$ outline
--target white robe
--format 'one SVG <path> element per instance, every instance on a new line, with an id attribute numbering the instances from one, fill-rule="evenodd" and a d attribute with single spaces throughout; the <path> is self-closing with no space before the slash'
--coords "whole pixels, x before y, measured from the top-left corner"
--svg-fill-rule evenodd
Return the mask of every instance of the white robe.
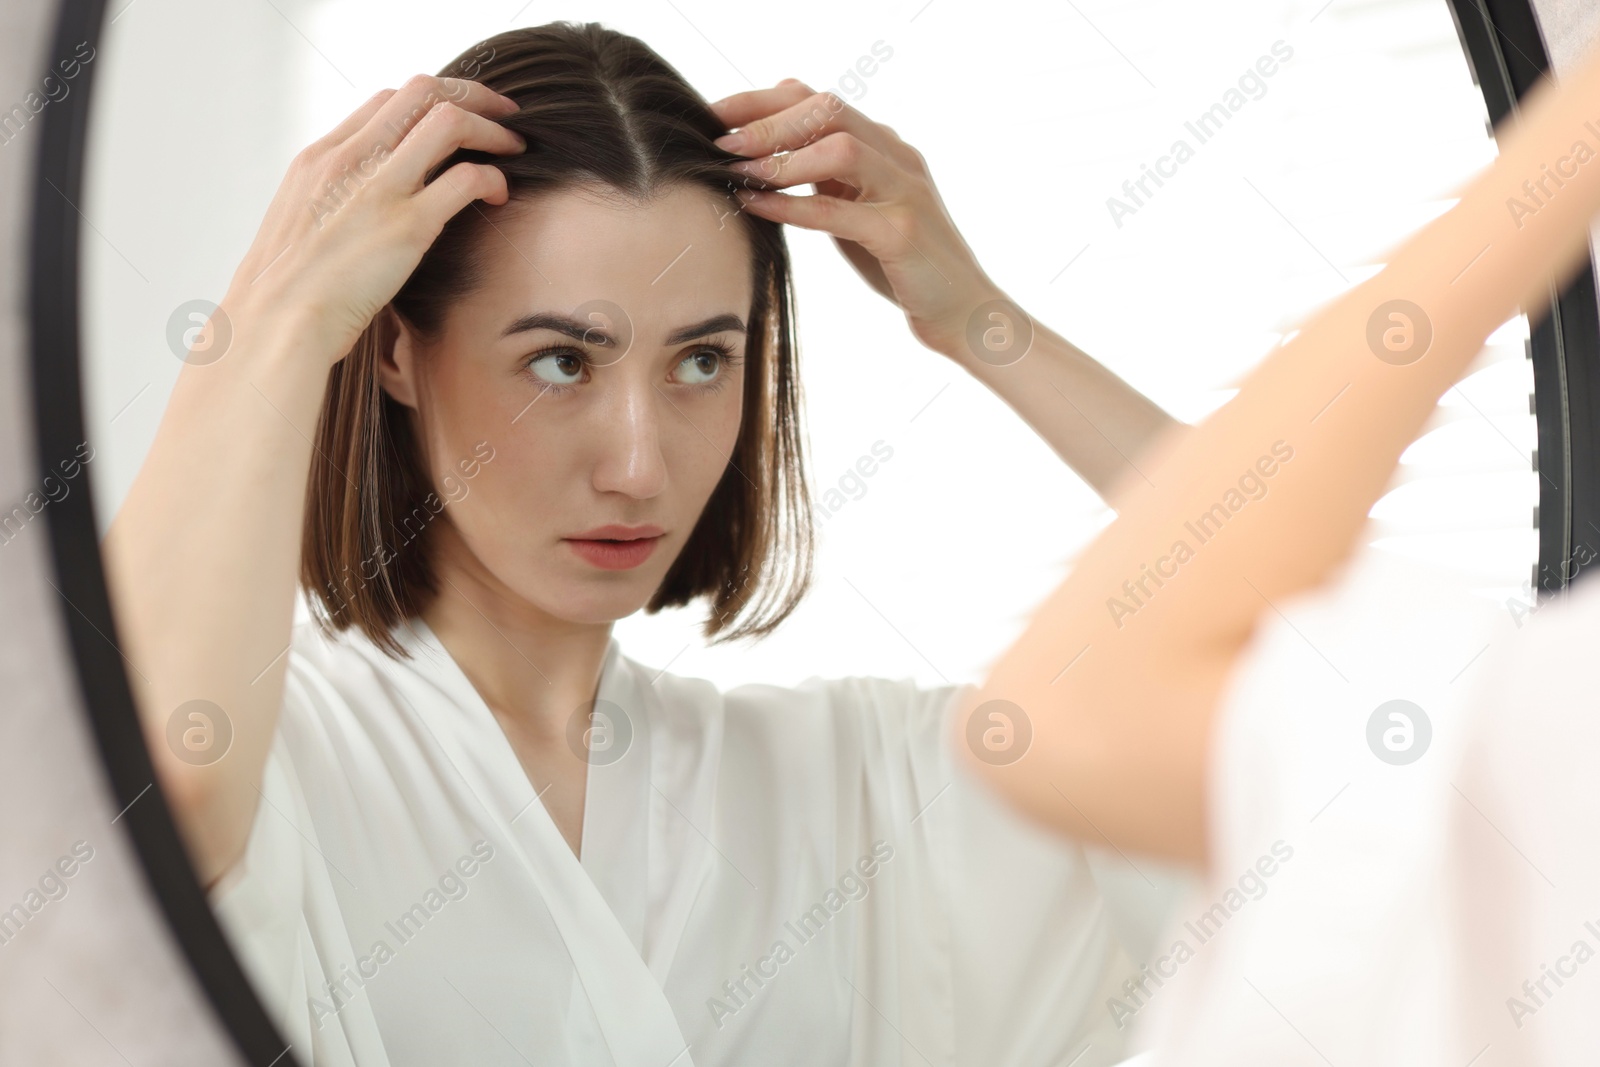
<path id="1" fill-rule="evenodd" d="M 588 767 L 580 863 L 549 817 L 492 713 L 425 623 L 396 631 L 414 658 L 396 662 L 353 631 L 329 641 L 307 622 L 295 627 L 282 712 L 246 854 L 210 892 L 224 929 L 297 1057 L 315 1067 L 559 1064 L 677 1067 L 755 1064 L 1105 1065 L 1122 1059 L 1127 1035 L 1104 1011 L 1107 998 L 1145 959 L 1184 880 L 1153 863 L 1067 844 L 1023 822 L 962 770 L 945 745 L 958 686 L 919 689 L 910 679 L 812 678 L 793 688 L 748 683 L 729 690 L 635 664 L 612 638 L 600 677 L 597 708 L 621 707 L 633 735 L 622 758 Z"/>
<path id="2" fill-rule="evenodd" d="M 1600 727 L 1593 677 L 1600 626 L 1600 578 L 1585 577 L 1567 599 L 1534 607 L 1528 592 L 1490 601 L 1467 595 L 1459 578 L 1370 552 L 1339 581 L 1304 597 L 1278 602 L 1239 668 L 1225 700 L 1210 767 L 1213 876 L 1177 912 L 1157 961 L 1164 982 L 1121 1002 L 1160 1050 L 1152 1065 L 1194 1067 L 1260 1064 L 1353 1067 L 1558 1067 L 1596 1062 L 1600 1049 Z M 1419 759 L 1388 763 L 1368 741 L 1368 718 L 1392 698 L 1412 701 L 1429 717 L 1432 737 Z M 1278 843 L 1293 855 L 1253 880 L 1247 874 Z M 1195 954 L 1180 965 L 1169 949 L 1183 938 Z M 1203 943 L 1191 930 L 1209 913 Z"/>

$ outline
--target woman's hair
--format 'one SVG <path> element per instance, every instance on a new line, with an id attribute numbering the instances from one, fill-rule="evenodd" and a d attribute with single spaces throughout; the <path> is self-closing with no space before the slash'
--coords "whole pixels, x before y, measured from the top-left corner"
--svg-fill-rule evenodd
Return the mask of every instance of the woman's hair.
<path id="1" fill-rule="evenodd" d="M 469 78 L 519 102 L 520 110 L 500 122 L 527 140 L 527 152 L 509 157 L 462 149 L 433 169 L 429 181 L 460 160 L 492 163 L 506 175 L 511 200 L 597 183 L 643 203 L 679 184 L 697 185 L 727 200 L 726 220 L 737 220 L 749 237 L 754 297 L 749 312 L 742 422 L 730 460 L 680 554 L 645 607 L 648 614 L 710 596 L 703 633 L 717 642 L 768 634 L 794 609 L 811 583 L 813 525 L 803 464 L 789 257 L 780 225 L 742 210 L 732 191 L 745 177 L 727 165 L 742 158 L 712 144 L 728 130 L 677 71 L 641 41 L 597 24 L 558 22 L 498 34 L 460 55 L 440 75 Z M 406 655 L 390 630 L 425 607 L 438 590 L 428 534 L 445 507 L 424 465 L 408 410 L 380 388 L 379 359 L 397 335 L 390 315 L 380 313 L 332 371 L 319 417 L 307 499 L 300 572 L 317 623 L 329 634 L 355 625 L 390 655 Z M 390 305 L 422 337 L 436 336 L 448 307 L 481 280 L 480 240 L 490 231 L 486 214 L 474 203 L 450 220 Z"/>

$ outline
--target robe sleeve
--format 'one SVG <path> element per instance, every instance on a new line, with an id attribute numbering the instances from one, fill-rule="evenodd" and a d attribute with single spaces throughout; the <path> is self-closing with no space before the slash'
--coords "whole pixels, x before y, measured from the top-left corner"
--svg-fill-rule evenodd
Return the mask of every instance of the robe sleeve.
<path id="1" fill-rule="evenodd" d="M 308 719 L 310 696 L 299 674 L 305 667 L 292 651 L 284 704 L 263 775 L 261 797 L 243 856 L 208 890 L 208 900 L 267 1013 L 299 1061 L 323 1067 L 388 1067 L 388 1059 L 367 998 L 359 992 L 332 1011 L 328 983 L 355 972 L 356 965 L 328 866 L 323 858 L 290 740 Z"/>
<path id="2" fill-rule="evenodd" d="M 1109 849 L 1084 847 L 1035 826 L 1002 802 L 950 752 L 948 721 L 965 686 L 918 687 L 912 680 L 852 677 L 828 682 L 836 715 L 865 712 L 864 773 L 871 791 L 891 782 L 898 801 L 894 833 L 913 862 L 922 857 L 912 914 L 920 916 L 904 944 L 907 951 L 923 954 L 931 997 L 947 981 L 948 1029 L 943 1035 L 956 1063 L 1091 1067 L 1119 1063 L 1129 1054 L 1130 1027 L 1106 1007 L 1112 993 L 1142 974 L 1175 902 L 1191 882 L 1174 868 Z M 940 1047 L 938 1028 L 929 1024 L 925 1044 Z"/>
<path id="3" fill-rule="evenodd" d="M 1593 769 L 1600 733 L 1588 672 L 1600 616 L 1600 587 L 1579 586 L 1565 603 L 1550 602 L 1530 621 L 1519 599 L 1473 604 L 1456 588 L 1369 558 L 1336 585 L 1279 606 L 1283 618 L 1266 622 L 1241 663 L 1221 709 L 1211 768 L 1213 872 L 1184 914 L 1193 926 L 1216 916 L 1177 975 L 1152 1021 L 1159 1064 L 1325 1063 L 1397 1067 L 1550 1065 L 1591 1061 L 1600 1034 L 1600 964 L 1591 962 L 1600 947 L 1600 866 L 1592 843 L 1600 833 L 1600 798 Z M 1369 724 L 1386 702 L 1399 698 L 1415 706 L 1409 717 L 1430 729 L 1386 741 Z"/>

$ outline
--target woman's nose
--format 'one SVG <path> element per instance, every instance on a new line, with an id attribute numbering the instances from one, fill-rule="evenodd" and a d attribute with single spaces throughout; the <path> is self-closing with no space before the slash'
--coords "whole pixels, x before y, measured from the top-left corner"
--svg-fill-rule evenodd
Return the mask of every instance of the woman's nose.
<path id="1" fill-rule="evenodd" d="M 655 387 L 655 383 L 641 376 L 637 379 L 615 374 L 598 413 L 599 419 L 595 430 L 600 438 L 597 461 L 593 476 L 594 487 L 600 492 L 621 492 L 633 497 L 648 498 L 659 494 L 665 486 L 667 470 L 661 439 L 662 407 L 668 403 Z"/>

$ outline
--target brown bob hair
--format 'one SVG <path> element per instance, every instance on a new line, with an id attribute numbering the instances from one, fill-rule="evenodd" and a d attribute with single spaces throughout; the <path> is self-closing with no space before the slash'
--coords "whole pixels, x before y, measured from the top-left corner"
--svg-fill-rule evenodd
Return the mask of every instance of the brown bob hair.
<path id="1" fill-rule="evenodd" d="M 512 201 L 578 185 L 601 184 L 643 202 L 678 183 L 696 184 L 727 199 L 727 219 L 744 226 L 752 249 L 753 300 L 749 315 L 741 428 L 729 462 L 687 541 L 645 608 L 647 614 L 710 597 L 703 633 L 715 643 L 768 634 L 793 611 L 811 584 L 814 529 L 803 462 L 790 263 L 780 224 L 743 212 L 733 190 L 750 181 L 727 165 L 742 158 L 712 143 L 729 130 L 676 70 L 640 40 L 593 23 L 556 22 L 502 33 L 477 44 L 447 65 L 440 76 L 469 78 L 517 101 L 521 109 L 500 121 L 528 141 L 528 151 L 510 158 L 462 149 L 438 165 L 429 180 L 461 160 L 492 164 L 505 173 Z M 424 464 L 408 410 L 380 388 L 379 358 L 396 340 L 394 321 L 380 312 L 331 373 L 318 420 L 303 533 L 300 575 L 318 625 L 329 635 L 355 626 L 392 656 L 406 655 L 390 631 L 423 609 L 439 591 L 429 548 L 434 521 L 450 521 Z M 422 337 L 436 334 L 451 303 L 470 290 L 481 275 L 475 252 L 488 227 L 485 205 L 474 203 L 451 219 L 389 306 Z"/>

